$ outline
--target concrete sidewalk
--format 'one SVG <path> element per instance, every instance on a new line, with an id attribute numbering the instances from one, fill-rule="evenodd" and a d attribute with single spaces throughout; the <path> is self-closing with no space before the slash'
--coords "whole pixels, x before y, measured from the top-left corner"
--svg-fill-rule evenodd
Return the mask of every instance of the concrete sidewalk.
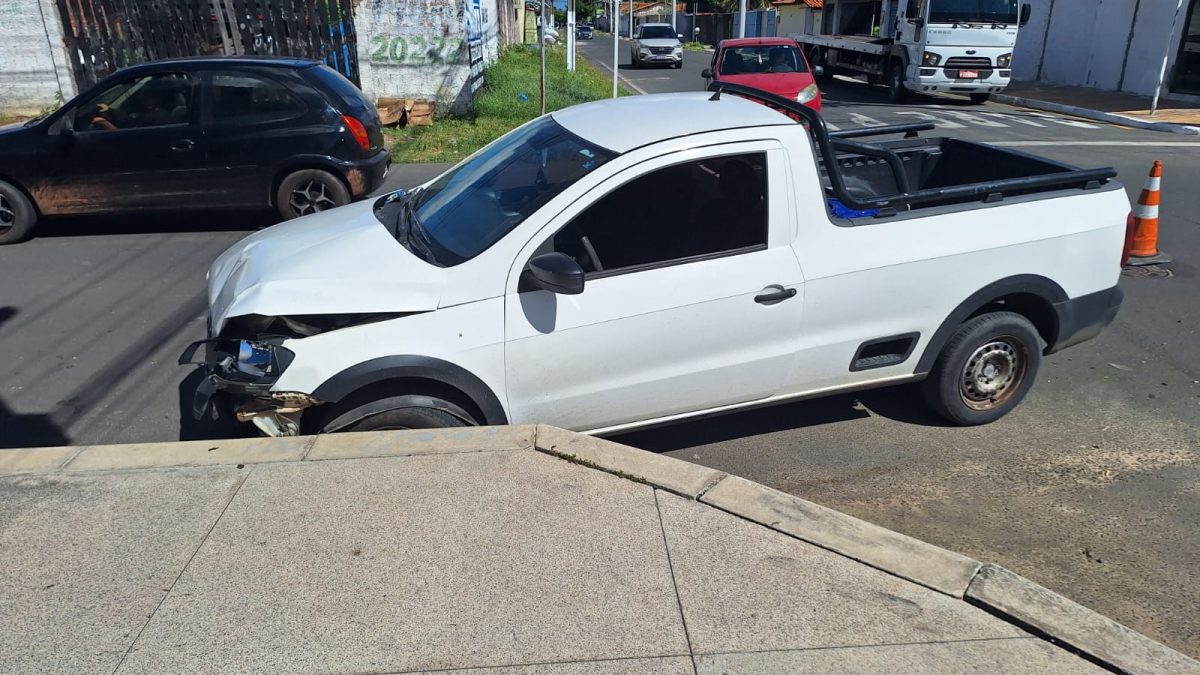
<path id="1" fill-rule="evenodd" d="M 962 672 L 966 671 L 1101 672 L 1100 663 L 1136 672 L 1200 672 L 1195 662 L 1004 571 L 711 469 L 543 426 L 144 445 L 0 451 L 0 672 L 394 672 L 487 669 L 486 673 Z M 1024 630 L 1019 623 L 1087 654 L 1088 659 Z"/>
<path id="2" fill-rule="evenodd" d="M 1014 82 L 1002 92 L 992 97 L 997 102 L 1075 116 L 1130 127 L 1200 136 L 1200 104 L 1166 97 L 1160 99 L 1159 107 L 1155 115 L 1150 114 L 1152 98 L 1086 87 L 1057 85 L 1048 85 L 1026 82 Z"/>

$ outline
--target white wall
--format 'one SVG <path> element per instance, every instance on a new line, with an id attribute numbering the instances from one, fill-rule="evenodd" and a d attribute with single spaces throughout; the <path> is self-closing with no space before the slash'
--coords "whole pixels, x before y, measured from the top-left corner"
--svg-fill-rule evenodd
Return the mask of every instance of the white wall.
<path id="1" fill-rule="evenodd" d="M 1031 22 L 1020 30 L 1014 56 L 1014 76 L 1017 80 L 1086 86 L 1146 95 L 1153 95 L 1164 53 L 1169 52 L 1167 83 L 1177 54 L 1188 2 L 1184 2 L 1184 10 L 1174 34 L 1168 35 L 1175 12 L 1176 0 L 1143 0 L 1138 6 L 1131 0 L 1041 0 L 1033 3 Z"/>
<path id="2" fill-rule="evenodd" d="M 381 96 L 391 96 L 432 99 L 461 111 L 470 105 L 472 85 L 477 86 L 480 66 L 476 64 L 473 78 L 467 34 L 481 34 L 484 53 L 488 62 L 498 57 L 497 0 L 480 0 L 476 16 L 473 0 L 363 0 L 356 7 L 355 17 L 362 89 L 373 100 Z"/>
<path id="3" fill-rule="evenodd" d="M 53 0 L 0 0 L 0 103 L 0 114 L 27 114 L 55 104 L 60 97 L 68 99 L 76 93 L 62 40 L 62 32 Z"/>

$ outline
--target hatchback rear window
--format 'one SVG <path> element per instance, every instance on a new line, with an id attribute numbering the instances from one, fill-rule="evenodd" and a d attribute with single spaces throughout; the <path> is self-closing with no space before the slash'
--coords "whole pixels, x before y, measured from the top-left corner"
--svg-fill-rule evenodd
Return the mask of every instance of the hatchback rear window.
<path id="1" fill-rule="evenodd" d="M 333 95 L 343 104 L 354 110 L 372 109 L 373 107 L 360 90 L 350 81 L 333 69 L 325 65 L 320 65 L 307 70 L 306 75 L 322 89 L 328 93 Z"/>

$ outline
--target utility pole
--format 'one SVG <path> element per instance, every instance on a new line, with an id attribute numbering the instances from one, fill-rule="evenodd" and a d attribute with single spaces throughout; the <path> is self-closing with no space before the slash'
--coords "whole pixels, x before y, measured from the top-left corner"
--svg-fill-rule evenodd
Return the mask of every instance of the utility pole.
<path id="1" fill-rule="evenodd" d="M 676 9 L 676 0 L 670 0 L 671 4 L 671 19 L 672 31 L 676 33 L 679 32 L 677 24 Z"/>
<path id="2" fill-rule="evenodd" d="M 633 37 L 633 31 L 634 9 L 633 0 L 629 0 L 629 32 L 628 36 L 631 40 Z"/>
<path id="3" fill-rule="evenodd" d="M 567 55 L 567 71 L 574 72 L 576 68 L 576 44 L 575 25 L 576 21 L 575 10 L 575 0 L 568 0 L 567 11 L 566 26 L 568 46 Z"/>
<path id="4" fill-rule="evenodd" d="M 739 19 L 738 38 L 745 38 L 747 5 L 747 0 L 740 0 Z"/>
<path id="5" fill-rule="evenodd" d="M 611 4 L 612 12 L 610 19 L 610 29 L 612 30 L 613 44 L 612 83 L 612 96 L 614 99 L 618 97 L 618 78 L 619 58 L 618 54 L 619 34 L 619 27 L 617 20 L 619 16 L 619 0 L 612 0 Z"/>

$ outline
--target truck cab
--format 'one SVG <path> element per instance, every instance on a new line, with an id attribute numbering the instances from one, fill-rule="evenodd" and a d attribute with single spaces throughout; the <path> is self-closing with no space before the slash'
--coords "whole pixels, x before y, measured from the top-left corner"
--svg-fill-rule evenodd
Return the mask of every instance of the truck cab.
<path id="1" fill-rule="evenodd" d="M 948 92 L 968 95 L 974 103 L 983 103 L 992 94 L 1003 90 L 1010 82 L 1012 57 L 1019 27 L 1028 21 L 1032 7 L 1016 0 L 839 0 L 826 3 L 826 17 L 821 35 L 792 35 L 804 48 L 812 64 L 824 67 L 828 76 L 837 72 L 866 76 L 869 83 L 886 83 L 892 100 L 902 102 L 909 92 Z"/>

